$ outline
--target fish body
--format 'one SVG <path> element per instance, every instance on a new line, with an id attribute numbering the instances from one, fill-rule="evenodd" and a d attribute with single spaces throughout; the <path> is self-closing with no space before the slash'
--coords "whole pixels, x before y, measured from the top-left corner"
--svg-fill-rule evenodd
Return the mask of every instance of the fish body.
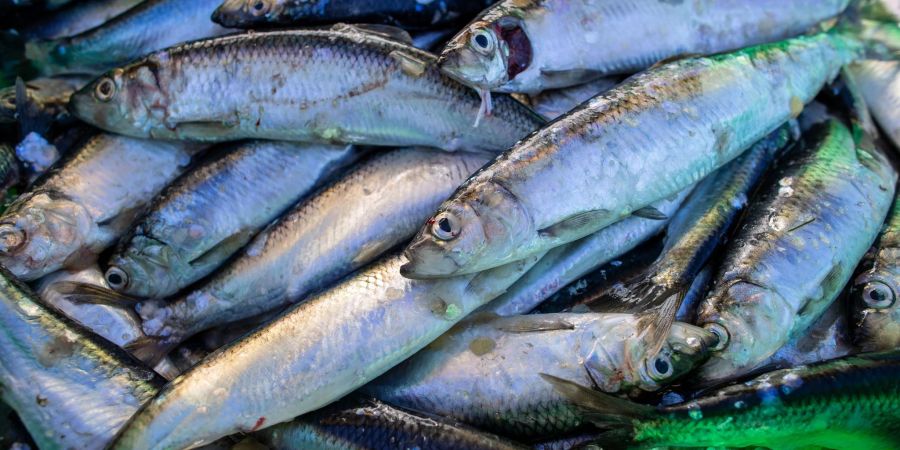
<path id="1" fill-rule="evenodd" d="M 257 432 L 254 436 L 271 450 L 340 450 L 389 449 L 454 450 L 459 449 L 484 450 L 509 450 L 526 448 L 494 435 L 482 432 L 445 418 L 417 415 L 374 401 L 360 406 L 334 410 L 334 408 Z"/>
<path id="2" fill-rule="evenodd" d="M 399 268 L 404 262 L 403 256 L 391 255 L 373 264 L 326 291 L 292 308 L 272 322 L 209 357 L 166 388 L 126 426 L 111 449 L 145 448 L 150 449 L 197 447 L 238 431 L 255 431 L 288 420 L 326 405 L 372 380 L 436 339 L 469 313 L 498 295 L 533 265 L 537 258 L 519 262 L 483 273 L 442 280 L 411 280 L 400 275 Z"/>
<path id="3" fill-rule="evenodd" d="M 67 73 L 98 74 L 151 52 L 180 43 L 225 34 L 228 30 L 211 21 L 210 16 L 221 0 L 194 0 L 187 2 L 179 0 L 149 0 L 140 3 L 101 25 L 75 35 L 53 40 L 33 41 L 26 44 L 26 56 L 46 75 Z"/>
<path id="4" fill-rule="evenodd" d="M 35 184 L 30 191 L 19 197 L 0 217 L 0 263 L 16 275 L 26 280 L 33 280 L 61 268 L 90 263 L 93 257 L 112 243 L 124 232 L 134 218 L 150 200 L 185 169 L 191 158 L 193 148 L 183 144 L 143 140 L 106 134 L 98 134 L 86 142 L 70 159 Z"/>
<path id="5" fill-rule="evenodd" d="M 489 150 L 495 152 L 506 148 L 542 124 L 544 120 L 510 97 L 498 98 L 492 115 L 484 118 L 476 129 L 472 126 L 480 106 L 478 96 L 440 72 L 435 65 L 436 57 L 404 43 L 354 26 L 338 25 L 330 29 L 283 31 L 243 34 L 196 42 L 153 53 L 146 58 L 105 75 L 73 96 L 72 106 L 75 116 L 107 130 L 138 137 L 216 141 L 255 138 L 310 142 L 400 146 L 419 145 L 452 150 Z"/>
<path id="6" fill-rule="evenodd" d="M 241 144 L 189 172 L 167 188 L 149 207 L 148 213 L 135 225 L 109 261 L 106 277 L 111 287 L 127 295 L 142 298 L 166 298 L 211 273 L 248 242 L 263 228 L 338 169 L 351 161 L 356 153 L 352 147 L 313 145 L 279 142 L 258 141 Z"/>
<path id="7" fill-rule="evenodd" d="M 588 384 L 608 393 L 628 393 L 632 390 L 653 391 L 685 374 L 708 356 L 706 345 L 715 338 L 712 334 L 688 324 L 677 324 L 662 351 L 655 357 L 646 353 L 647 347 L 640 344 L 635 316 L 626 314 L 537 314 L 499 318 L 476 316 L 462 323 L 408 360 L 364 388 L 365 392 L 393 405 L 453 418 L 484 429 L 496 430 L 506 435 L 536 438 L 573 431 L 586 422 L 578 408 L 541 380 L 540 372 Z"/>
<path id="8" fill-rule="evenodd" d="M 472 177 L 447 200 L 406 249 L 410 263 L 403 272 L 410 277 L 436 277 L 479 271 L 575 240 L 606 227 L 645 206 L 683 190 L 730 161 L 799 112 L 829 80 L 834 79 L 842 65 L 856 57 L 860 44 L 839 34 L 822 33 L 710 57 L 682 60 L 640 73 L 615 88 L 588 101 L 525 138 Z"/>
<path id="9" fill-rule="evenodd" d="M 836 359 L 859 352 L 858 348 L 852 343 L 852 332 L 848 318 L 846 297 L 841 295 L 806 332 L 797 336 L 782 347 L 764 363 L 761 367 L 771 367 L 786 368 Z"/>
<path id="10" fill-rule="evenodd" d="M 31 291 L 4 269 L 0 268 L 0 325 L 4 331 L 0 336 L 0 380 L 3 386 L 2 399 L 14 409 L 40 448 L 101 449 L 110 442 L 119 429 L 143 404 L 151 399 L 162 385 L 162 380 L 116 347 L 63 317 L 54 309 L 44 305 Z"/>
<path id="11" fill-rule="evenodd" d="M 802 34 L 818 23 L 841 14 L 849 0 L 799 0 L 788 2 L 769 0 L 749 2 L 738 0 L 667 1 L 649 0 L 504 0 L 486 10 L 451 40 L 441 54 L 441 67 L 456 78 L 476 88 L 502 92 L 535 93 L 542 90 L 570 86 L 606 75 L 635 73 L 666 59 L 688 55 L 714 54 L 785 39 Z"/>
<path id="12" fill-rule="evenodd" d="M 604 77 L 580 85 L 564 88 L 543 91 L 537 94 L 529 96 L 529 102 L 535 111 L 550 120 L 561 116 L 582 103 L 615 87 L 619 82 L 618 77 Z"/>
<path id="13" fill-rule="evenodd" d="M 874 247 L 862 264 L 863 269 L 854 280 L 852 301 L 853 321 L 852 329 L 855 343 L 865 351 L 878 351 L 894 349 L 900 347 L 900 278 L 900 197 L 897 197 Z"/>
<path id="14" fill-rule="evenodd" d="M 28 39 L 55 39 L 75 35 L 101 25 L 138 4 L 142 0 L 82 0 L 21 29 L 21 34 Z"/>
<path id="15" fill-rule="evenodd" d="M 213 20 L 226 27 L 239 28 L 255 28 L 271 26 L 295 26 L 326 25 L 339 22 L 354 23 L 369 23 L 391 25 L 410 29 L 431 28 L 467 20 L 494 2 L 490 0 L 447 0 L 438 2 L 414 0 L 383 0 L 375 2 L 366 0 L 322 0 L 316 1 L 294 0 L 226 0 L 213 13 Z"/>
<path id="16" fill-rule="evenodd" d="M 897 175 L 883 155 L 857 146 L 849 130 L 837 120 L 831 120 L 810 130 L 802 147 L 794 150 L 789 158 L 765 184 L 760 194 L 750 205 L 740 228 L 727 247 L 714 287 L 701 305 L 697 322 L 720 335 L 720 342 L 707 363 L 700 370 L 698 377 L 707 381 L 731 379 L 755 368 L 791 339 L 805 332 L 834 301 L 851 277 L 855 266 L 875 239 L 891 204 Z"/>
<path id="17" fill-rule="evenodd" d="M 900 62 L 894 61 L 863 60 L 849 66 L 856 80 L 860 90 L 875 119 L 884 131 L 896 149 L 900 149 L 900 107 Z"/>

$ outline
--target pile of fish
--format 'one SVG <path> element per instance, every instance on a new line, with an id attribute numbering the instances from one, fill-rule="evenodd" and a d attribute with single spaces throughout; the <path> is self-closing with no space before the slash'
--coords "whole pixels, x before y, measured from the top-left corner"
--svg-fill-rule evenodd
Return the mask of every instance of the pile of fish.
<path id="1" fill-rule="evenodd" d="M 900 449 L 900 200 L 897 196 L 900 140 L 900 4 L 895 0 L 191 0 L 0 0 L 0 392 L 0 445 L 22 449 L 544 449 L 706 447 Z"/>

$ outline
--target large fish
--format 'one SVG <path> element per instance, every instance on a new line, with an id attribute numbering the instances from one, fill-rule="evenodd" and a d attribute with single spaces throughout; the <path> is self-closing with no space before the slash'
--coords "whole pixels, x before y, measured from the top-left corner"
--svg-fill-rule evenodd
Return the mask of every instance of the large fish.
<path id="1" fill-rule="evenodd" d="M 586 314 L 537 314 L 499 318 L 478 315 L 462 323 L 402 364 L 363 388 L 365 392 L 393 405 L 453 418 L 486 429 L 495 430 L 506 435 L 531 439 L 573 431 L 588 422 L 578 408 L 540 379 L 541 372 L 595 386 L 603 392 L 628 394 L 634 390 L 652 391 L 685 375 L 708 356 L 707 346 L 715 342 L 715 335 L 698 327 L 676 323 L 661 352 L 652 355 L 639 337 L 637 317 L 627 314 Z"/>
<path id="2" fill-rule="evenodd" d="M 328 290 L 291 309 L 274 321 L 212 355 L 167 387 L 125 427 L 111 449 L 160 449 L 197 447 L 223 436 L 243 431 L 254 431 L 283 422 L 331 403 L 377 377 L 436 339 L 469 313 L 498 295 L 534 264 L 536 257 L 478 274 L 439 280 L 410 280 L 400 275 L 399 268 L 405 261 L 401 255 L 391 255 L 373 264 Z"/>
<path id="3" fill-rule="evenodd" d="M 542 90 L 570 86 L 605 75 L 635 73 L 665 59 L 679 56 L 718 53 L 785 39 L 801 34 L 819 22 L 840 14 L 850 0 L 758 0 L 750 2 L 739 0 L 664 1 L 657 0 L 504 0 L 488 9 L 456 35 L 441 53 L 441 69 L 467 84 L 483 90 L 534 93 Z"/>
<path id="4" fill-rule="evenodd" d="M 447 200 L 407 248 L 408 263 L 403 272 L 409 277 L 436 277 L 480 271 L 576 240 L 611 224 L 656 201 L 683 190 L 730 161 L 792 117 L 861 50 L 859 43 L 840 34 L 823 33 L 710 57 L 683 60 L 646 71 L 587 102 L 524 139 L 471 178 Z"/>
<path id="5" fill-rule="evenodd" d="M 473 128 L 480 106 L 477 96 L 459 83 L 442 74 L 436 67 L 436 57 L 384 34 L 369 32 L 357 26 L 337 25 L 333 28 L 244 34 L 196 42 L 164 50 L 105 75 L 72 96 L 71 107 L 76 116 L 103 129 L 133 136 L 211 141 L 257 138 L 314 142 L 401 146 L 420 145 L 452 150 L 503 150 L 542 124 L 543 120 L 523 105 L 508 97 L 499 98 L 494 112 Z"/>
<path id="6" fill-rule="evenodd" d="M 259 141 L 241 144 L 193 170 L 168 187 L 150 206 L 147 215 L 137 222 L 110 259 L 106 274 L 107 281 L 112 288 L 127 295 L 143 298 L 166 298 L 211 273 L 253 238 L 257 233 L 339 168 L 351 161 L 356 153 L 352 147 L 343 147 Z"/>
<path id="7" fill-rule="evenodd" d="M 19 197 L 0 217 L 0 263 L 20 278 L 32 280 L 64 267 L 84 266 L 122 234 L 150 200 L 185 169 L 195 148 L 183 144 L 143 140 L 107 134 L 99 134 L 88 140 L 67 162 L 41 180 L 28 192 Z"/>
<path id="8" fill-rule="evenodd" d="M 701 304 L 697 322 L 717 334 L 719 341 L 709 361 L 699 371 L 698 378 L 708 381 L 726 380 L 748 373 L 773 354 L 792 338 L 805 332 L 822 314 L 836 298 L 849 280 L 856 265 L 876 238 L 893 199 L 897 175 L 883 155 L 857 146 L 848 128 L 834 119 L 814 127 L 805 134 L 803 147 L 794 150 L 789 158 L 768 181 L 759 195 L 750 205 L 740 228 L 727 247 L 713 290 Z"/>

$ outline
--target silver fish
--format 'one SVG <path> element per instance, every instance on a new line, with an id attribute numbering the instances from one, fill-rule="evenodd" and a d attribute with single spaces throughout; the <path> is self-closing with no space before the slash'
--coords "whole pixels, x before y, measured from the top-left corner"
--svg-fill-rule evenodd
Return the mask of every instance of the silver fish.
<path id="1" fill-rule="evenodd" d="M 894 145 L 895 149 L 900 149 L 900 107 L 900 61 L 885 61 L 863 60 L 849 66 L 851 72 L 854 76 L 867 105 L 871 108 L 872 114 Z"/>
<path id="2" fill-rule="evenodd" d="M 781 348 L 760 366 L 764 367 L 771 367 L 788 368 L 840 358 L 857 352 L 857 348 L 851 342 L 852 335 L 846 312 L 847 306 L 844 298 L 838 298 L 806 332 L 795 337 Z"/>
<path id="3" fill-rule="evenodd" d="M 106 22 L 131 8 L 143 0 L 80 0 L 21 29 L 21 34 L 28 39 L 52 39 L 70 36 L 89 30 Z"/>
<path id="4" fill-rule="evenodd" d="M 535 111 L 550 120 L 556 119 L 582 103 L 615 87 L 621 81 L 615 77 L 607 77 L 571 87 L 543 91 L 538 94 L 529 96 L 529 103 Z"/>

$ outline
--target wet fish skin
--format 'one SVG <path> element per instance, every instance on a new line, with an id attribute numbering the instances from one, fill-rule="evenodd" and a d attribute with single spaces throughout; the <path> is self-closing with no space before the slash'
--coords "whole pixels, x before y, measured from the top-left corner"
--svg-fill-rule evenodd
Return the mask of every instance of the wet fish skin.
<path id="1" fill-rule="evenodd" d="M 372 380 L 437 338 L 465 316 L 499 294 L 533 265 L 537 258 L 518 262 L 484 273 L 441 280 L 410 280 L 400 275 L 399 268 L 405 261 L 401 255 L 391 255 L 373 264 L 330 289 L 294 307 L 277 319 L 238 342 L 212 355 L 165 389 L 124 428 L 111 449 L 145 448 L 150 449 L 195 447 L 238 431 L 254 431 L 285 421 L 328 404 Z M 184 421 L 190 421 L 191 427 L 181 426 Z M 375 333 L 371 330 L 393 330 Z"/>
<path id="2" fill-rule="evenodd" d="M 62 268 L 83 264 L 115 241 L 118 236 L 125 232 L 130 222 L 155 195 L 185 169 L 195 148 L 184 144 L 142 140 L 106 134 L 98 134 L 90 139 L 72 155 L 71 159 L 58 167 L 10 205 L 0 218 L 0 263 L 23 280 L 33 280 Z"/>
<path id="3" fill-rule="evenodd" d="M 162 381 L 151 371 L 141 366 L 118 348 L 59 315 L 55 310 L 46 306 L 25 286 L 4 269 L 0 267 L 0 324 L 4 331 L 0 337 L 0 381 L 3 385 L 2 400 L 13 407 L 40 448 L 63 448 L 102 449 L 129 418 L 162 387 Z"/>
<path id="4" fill-rule="evenodd" d="M 900 61 L 885 61 L 863 60 L 849 66 L 851 72 L 855 77 L 861 92 L 874 117 L 885 132 L 896 149 L 900 149 L 900 100 Z"/>
<path id="5" fill-rule="evenodd" d="M 891 210 L 875 245 L 862 264 L 863 270 L 857 276 L 852 284 L 853 297 L 852 301 L 854 342 L 864 351 L 881 351 L 894 349 L 900 347 L 900 304 L 897 300 L 900 296 L 900 224 L 900 197 L 896 197 Z"/>
<path id="6" fill-rule="evenodd" d="M 860 44 L 839 34 L 821 33 L 711 57 L 682 60 L 647 71 L 598 96 L 522 140 L 462 185 L 432 218 L 433 225 L 424 227 L 405 251 L 410 262 L 403 271 L 409 277 L 439 277 L 482 270 L 576 240 L 624 218 L 636 210 L 686 188 L 728 162 L 798 113 L 839 70 L 840 65 L 856 57 Z M 560 201 L 560 192 L 579 193 Z M 647 169 L 665 167 L 663 172 Z"/>
<path id="7" fill-rule="evenodd" d="M 681 377 L 708 357 L 707 345 L 712 344 L 715 336 L 699 327 L 677 323 L 659 355 L 649 355 L 637 334 L 637 317 L 626 314 L 559 314 L 537 314 L 499 318 L 488 315 L 476 315 L 460 324 L 414 356 L 363 388 L 363 391 L 392 405 L 453 418 L 480 428 L 494 430 L 506 435 L 532 439 L 574 431 L 587 422 L 578 407 L 561 396 L 539 378 L 542 372 L 588 384 L 608 393 L 628 393 L 634 390 L 652 391 Z M 654 365 L 667 368 L 662 372 L 654 369 Z"/>
<path id="8" fill-rule="evenodd" d="M 75 35 L 101 25 L 138 4 L 142 0 L 80 0 L 47 17 L 25 27 L 20 30 L 22 36 L 28 39 L 52 39 Z"/>
<path id="9" fill-rule="evenodd" d="M 805 333 L 798 335 L 782 347 L 764 363 L 762 367 L 790 368 L 844 357 L 851 354 L 859 353 L 859 349 L 852 344 L 852 333 L 847 312 L 848 297 L 842 294 Z"/>
<path id="10" fill-rule="evenodd" d="M 339 24 L 327 30 L 301 30 L 243 34 L 191 43 L 155 53 L 142 60 L 108 73 L 73 96 L 71 107 L 77 117 L 107 130 L 138 137 L 215 141 L 254 138 L 310 142 L 402 146 L 421 145 L 449 150 L 498 151 L 506 148 L 542 124 L 544 120 L 512 98 L 498 98 L 494 113 L 472 128 L 481 101 L 466 87 L 441 74 L 435 65 L 436 57 L 404 43 L 351 26 Z M 344 73 L 346 77 L 332 77 L 333 73 Z M 134 105 L 129 99 L 141 99 Z"/>
<path id="11" fill-rule="evenodd" d="M 564 88 L 543 91 L 538 94 L 529 96 L 529 103 L 535 111 L 550 120 L 563 115 L 575 107 L 586 101 L 615 87 L 621 81 L 616 77 L 604 77 L 580 85 Z"/>
<path id="12" fill-rule="evenodd" d="M 525 447 L 494 435 L 479 431 L 457 422 L 443 418 L 413 414 L 373 400 L 354 407 L 334 408 L 315 413 L 310 417 L 300 418 L 257 432 L 254 436 L 270 449 L 274 450 L 367 449 L 384 449 L 393 448 L 431 450 L 453 450 L 462 448 L 476 450 L 501 450 L 524 449 Z"/>
<path id="13" fill-rule="evenodd" d="M 357 152 L 350 146 L 311 145 L 280 142 L 254 141 L 236 145 L 216 158 L 194 169 L 171 185 L 150 204 L 147 215 L 136 223 L 109 260 L 106 276 L 113 289 L 130 296 L 142 298 L 166 298 L 211 273 L 253 238 L 258 231 L 278 217 L 320 183 L 355 158 Z"/>
<path id="14" fill-rule="evenodd" d="M 385 0 L 377 2 L 362 0 L 333 0 L 312 2 L 301 0 L 226 0 L 213 13 L 212 20 L 226 27 L 239 28 L 253 28 L 290 25 L 296 26 L 325 25 L 338 22 L 357 23 L 373 23 L 391 25 L 411 29 L 427 29 L 443 25 L 456 23 L 461 19 L 466 20 L 493 3 L 493 0 L 449 0 L 441 2 L 426 2 L 415 0 Z"/>
<path id="15" fill-rule="evenodd" d="M 25 83 L 27 99 L 34 111 L 28 111 L 33 115 L 38 115 L 38 119 L 50 122 L 65 122 L 69 115 L 66 108 L 72 93 L 84 86 L 90 80 L 77 76 L 38 78 Z M 11 86 L 0 90 L 0 123 L 13 123 L 21 118 L 17 115 L 20 110 L 17 106 L 22 101 L 17 99 L 16 86 Z M 47 130 L 37 130 L 42 132 Z"/>
<path id="16" fill-rule="evenodd" d="M 838 296 L 852 275 L 855 266 L 875 239 L 893 198 L 897 175 L 882 154 L 857 146 L 849 130 L 837 120 L 831 120 L 810 130 L 805 137 L 807 143 L 792 152 L 792 156 L 772 175 L 748 210 L 739 230 L 727 247 L 713 290 L 701 304 L 697 322 L 720 335 L 720 344 L 696 376 L 707 381 L 732 379 L 752 370 L 791 339 L 807 330 Z"/>
<path id="17" fill-rule="evenodd" d="M 221 0 L 194 0 L 187 2 L 176 0 L 146 0 L 99 26 L 76 35 L 53 40 L 31 41 L 26 44 L 26 56 L 45 76 L 68 73 L 97 74 L 157 50 L 184 42 L 226 34 L 228 30 L 210 21 L 210 16 Z"/>
<path id="18" fill-rule="evenodd" d="M 848 0 L 804 0 L 788 2 L 766 0 L 749 3 L 738 0 L 687 2 L 673 2 L 653 0 L 603 1 L 538 0 L 534 1 L 504 0 L 487 9 L 454 37 L 441 52 L 441 68 L 459 80 L 475 88 L 503 92 L 535 93 L 543 90 L 571 86 L 603 76 L 638 72 L 668 58 L 689 55 L 714 54 L 785 39 L 802 34 L 820 22 L 838 15 L 849 4 Z"/>

